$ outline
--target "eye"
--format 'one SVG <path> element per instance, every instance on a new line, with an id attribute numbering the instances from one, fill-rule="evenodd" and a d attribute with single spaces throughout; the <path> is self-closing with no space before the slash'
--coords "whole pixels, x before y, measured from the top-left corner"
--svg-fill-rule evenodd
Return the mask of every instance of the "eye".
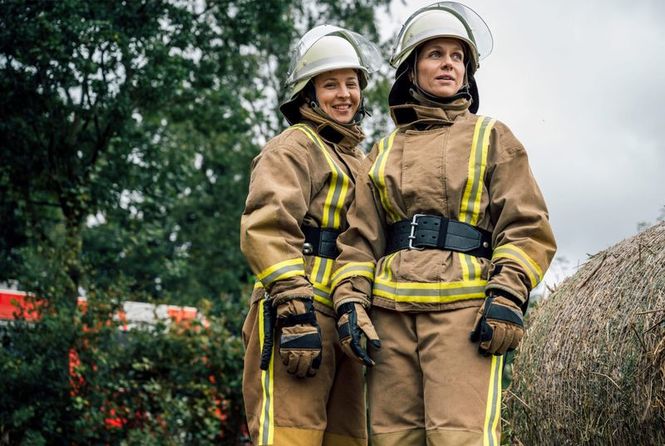
<path id="1" fill-rule="evenodd" d="M 441 52 L 438 50 L 433 50 L 429 52 L 428 57 L 431 58 L 437 58 L 441 57 Z"/>
<path id="2" fill-rule="evenodd" d="M 454 52 L 451 57 L 455 60 L 458 61 L 463 61 L 463 53 L 459 52 Z"/>
<path id="3" fill-rule="evenodd" d="M 350 82 L 349 82 L 346 84 L 348 89 L 354 89 L 358 88 L 358 83 L 354 81 Z"/>

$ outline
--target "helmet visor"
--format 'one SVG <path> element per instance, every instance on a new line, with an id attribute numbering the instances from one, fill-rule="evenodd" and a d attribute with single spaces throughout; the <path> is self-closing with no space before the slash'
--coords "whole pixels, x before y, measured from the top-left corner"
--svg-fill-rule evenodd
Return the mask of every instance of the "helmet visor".
<path id="1" fill-rule="evenodd" d="M 360 34 L 332 25 L 320 25 L 307 32 L 296 44 L 292 51 L 292 55 L 289 68 L 287 74 L 286 85 L 290 85 L 302 79 L 301 78 L 300 61 L 304 58 L 306 53 L 317 41 L 326 36 L 335 35 L 343 38 L 349 42 L 356 51 L 360 64 L 360 68 L 369 73 L 378 70 L 382 62 L 382 57 L 379 48 L 373 43 Z"/>
<path id="2" fill-rule="evenodd" d="M 437 36 L 447 34 L 443 27 L 440 31 L 435 28 L 432 28 L 418 35 L 416 39 L 407 39 L 410 41 L 404 41 L 404 35 L 414 21 L 420 17 L 424 12 L 431 11 L 445 11 L 456 17 L 463 24 L 472 43 L 475 47 L 478 55 L 478 60 L 482 60 L 490 54 L 493 48 L 493 40 L 491 32 L 489 28 L 482 18 L 474 11 L 470 8 L 460 3 L 445 1 L 433 3 L 421 8 L 412 14 L 405 22 L 401 29 L 392 52 L 391 64 L 403 59 L 404 55 L 421 43 Z"/>

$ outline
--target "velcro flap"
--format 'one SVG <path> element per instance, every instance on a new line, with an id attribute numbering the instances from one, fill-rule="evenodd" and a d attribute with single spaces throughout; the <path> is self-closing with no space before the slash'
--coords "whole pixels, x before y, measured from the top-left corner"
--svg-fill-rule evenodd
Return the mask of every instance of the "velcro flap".
<path id="1" fill-rule="evenodd" d="M 280 348 L 285 349 L 307 349 L 316 350 L 321 348 L 321 342 L 318 333 L 310 333 L 312 334 L 298 335 L 300 334 L 288 335 L 282 335 L 280 343 Z"/>
<path id="2" fill-rule="evenodd" d="M 516 325 L 523 326 L 523 321 L 522 317 L 513 310 L 501 305 L 492 304 L 489 310 L 486 315 L 487 319 L 491 319 L 499 321 L 504 321 Z"/>

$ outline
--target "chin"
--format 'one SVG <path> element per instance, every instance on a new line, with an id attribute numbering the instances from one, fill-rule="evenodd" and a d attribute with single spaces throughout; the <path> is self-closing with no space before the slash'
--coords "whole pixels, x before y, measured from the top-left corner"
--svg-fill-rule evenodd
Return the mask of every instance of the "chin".
<path id="1" fill-rule="evenodd" d="M 337 117 L 333 116 L 333 119 L 337 122 L 341 124 L 347 124 L 351 122 L 352 121 L 352 117 Z"/>

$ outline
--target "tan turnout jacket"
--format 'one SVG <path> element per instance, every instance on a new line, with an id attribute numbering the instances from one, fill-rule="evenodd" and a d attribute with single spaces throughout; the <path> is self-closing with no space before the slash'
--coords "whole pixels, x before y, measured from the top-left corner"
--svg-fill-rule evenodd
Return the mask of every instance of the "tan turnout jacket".
<path id="1" fill-rule="evenodd" d="M 304 238 L 301 225 L 342 230 L 346 228 L 346 212 L 353 197 L 355 176 L 363 156 L 357 146 L 365 136 L 359 126 L 344 126 L 319 116 L 306 105 L 300 108 L 304 121 L 289 128 L 268 142 L 259 155 L 252 162 L 249 192 L 241 222 L 241 249 L 257 278 L 252 303 L 264 296 L 266 289 L 275 305 L 292 297 L 312 297 L 318 309 L 329 314 L 334 314 L 330 297 L 330 280 L 334 260 L 315 256 L 304 256 L 302 252 Z"/>
<path id="2" fill-rule="evenodd" d="M 400 311 L 432 311 L 480 305 L 487 289 L 502 289 L 525 303 L 529 293 L 541 280 L 555 252 L 555 243 L 544 200 L 529 167 L 526 151 L 505 124 L 491 118 L 470 114 L 467 100 L 459 100 L 444 109 L 411 104 L 400 105 L 390 108 L 398 129 L 377 143 L 363 163 L 356 187 L 356 197 L 348 216 L 350 228 L 337 239 L 341 253 L 336 262 L 333 282 L 335 306 L 352 301 L 375 305 Z M 434 214 L 465 222 L 492 232 L 493 253 L 491 260 L 440 249 L 411 250 L 406 249 L 385 256 L 386 225 L 411 217 L 416 213 Z"/>

